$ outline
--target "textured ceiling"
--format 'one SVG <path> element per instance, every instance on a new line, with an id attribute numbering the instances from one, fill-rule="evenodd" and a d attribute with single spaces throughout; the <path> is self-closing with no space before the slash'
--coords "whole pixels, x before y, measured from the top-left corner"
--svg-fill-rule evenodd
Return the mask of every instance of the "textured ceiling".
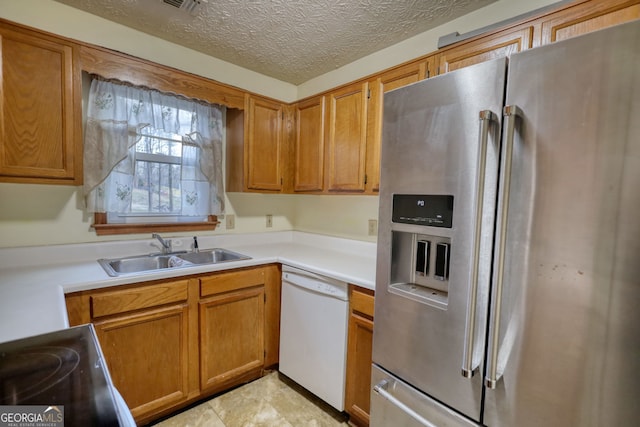
<path id="1" fill-rule="evenodd" d="M 166 4 L 161 0 L 55 0 L 70 6 L 257 72 L 296 85 L 473 11 L 497 0 L 202 0 L 194 15 Z"/>

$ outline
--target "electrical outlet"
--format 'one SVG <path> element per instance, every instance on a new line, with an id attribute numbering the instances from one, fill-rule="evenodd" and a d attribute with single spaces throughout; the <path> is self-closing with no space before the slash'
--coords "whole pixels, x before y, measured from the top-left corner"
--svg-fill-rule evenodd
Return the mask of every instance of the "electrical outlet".
<path id="1" fill-rule="evenodd" d="M 273 226 L 273 218 L 272 214 L 267 214 L 266 217 L 266 227 L 269 228 Z"/>
<path id="2" fill-rule="evenodd" d="M 235 215 L 231 214 L 227 214 L 226 216 L 225 214 L 226 228 L 227 229 L 234 229 L 235 227 Z"/>
<path id="3" fill-rule="evenodd" d="M 376 236 L 378 231 L 378 229 L 377 220 L 373 219 L 369 219 L 368 222 L 368 235 L 371 236 Z"/>

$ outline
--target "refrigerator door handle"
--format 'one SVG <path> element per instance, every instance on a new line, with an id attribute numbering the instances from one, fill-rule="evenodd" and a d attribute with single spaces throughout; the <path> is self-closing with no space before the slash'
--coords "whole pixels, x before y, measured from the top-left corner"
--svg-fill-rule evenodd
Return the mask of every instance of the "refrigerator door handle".
<path id="1" fill-rule="evenodd" d="M 372 388 L 375 392 L 393 404 L 415 420 L 426 427 L 438 427 L 427 420 L 404 403 L 400 400 L 387 391 L 389 384 L 389 380 L 382 380 Z"/>
<path id="2" fill-rule="evenodd" d="M 512 160 L 516 118 L 523 116 L 520 108 L 514 105 L 506 105 L 503 111 L 505 122 L 506 131 L 504 167 L 501 185 L 501 205 L 499 213 L 499 238 L 497 256 L 496 277 L 490 325 L 489 353 L 488 357 L 487 372 L 485 376 L 485 385 L 490 389 L 495 389 L 500 376 L 497 366 L 498 364 L 499 334 L 503 285 L 505 250 L 511 178 Z"/>
<path id="3" fill-rule="evenodd" d="M 489 110 L 482 110 L 479 114 L 478 161 L 478 165 L 476 179 L 475 199 L 476 203 L 475 208 L 475 224 L 472 263 L 470 277 L 470 287 L 467 307 L 463 356 L 463 360 L 461 372 L 462 376 L 466 378 L 471 378 L 476 372 L 480 364 L 479 360 L 474 360 L 474 347 L 476 323 L 476 315 L 478 292 L 478 281 L 479 259 L 481 239 L 481 234 L 485 185 L 486 163 L 488 139 L 492 121 L 496 118 L 495 114 Z"/>

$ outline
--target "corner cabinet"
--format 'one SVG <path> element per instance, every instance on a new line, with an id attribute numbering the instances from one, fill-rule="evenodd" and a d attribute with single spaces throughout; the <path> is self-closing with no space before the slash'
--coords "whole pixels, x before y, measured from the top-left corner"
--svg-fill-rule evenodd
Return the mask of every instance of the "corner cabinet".
<path id="1" fill-rule="evenodd" d="M 321 192 L 324 188 L 324 169 L 326 96 L 320 96 L 295 104 L 295 119 L 296 127 L 294 153 L 294 169 L 293 192 Z"/>
<path id="2" fill-rule="evenodd" d="M 374 291 L 351 285 L 349 286 L 350 300 L 348 330 L 347 359 L 345 402 L 345 410 L 350 416 L 350 423 L 362 427 L 369 425 L 372 354 L 374 307 Z"/>
<path id="3" fill-rule="evenodd" d="M 244 177 L 247 191 L 254 191 L 280 192 L 283 187 L 284 173 L 283 169 L 285 161 L 283 146 L 283 139 L 284 104 L 259 97 L 247 95 L 245 114 L 245 120 Z"/>
<path id="4" fill-rule="evenodd" d="M 125 400 L 138 424 L 144 424 L 212 394 L 260 377 L 264 369 L 278 363 L 280 276 L 280 267 L 276 264 L 228 271 L 206 275 L 142 283 L 73 293 L 66 296 L 67 309 L 71 326 L 93 322 L 114 384 Z"/>
<path id="5" fill-rule="evenodd" d="M 0 21 L 0 58 L 1 62 L 0 91 L 0 181 L 11 182 L 78 185 L 82 184 L 81 84 L 77 45 L 60 38 L 29 30 Z"/>

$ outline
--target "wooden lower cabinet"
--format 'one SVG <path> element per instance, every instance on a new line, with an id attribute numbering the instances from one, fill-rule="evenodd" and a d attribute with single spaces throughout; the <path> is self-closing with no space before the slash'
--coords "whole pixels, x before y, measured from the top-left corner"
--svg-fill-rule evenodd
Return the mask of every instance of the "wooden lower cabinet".
<path id="1" fill-rule="evenodd" d="M 136 420 L 141 419 L 148 415 L 183 402 L 188 398 L 188 363 L 189 359 L 188 342 L 188 306 L 184 304 L 116 318 L 111 320 L 94 323 L 95 328 L 115 386 L 122 394 Z"/>
<path id="2" fill-rule="evenodd" d="M 185 278 L 147 282 L 68 294 L 66 298 L 69 321 L 72 326 L 87 323 L 93 323 L 114 384 L 122 395 L 140 426 L 205 397 L 259 377 L 265 368 L 278 363 L 279 322 L 280 266 L 273 264 Z"/>
<path id="3" fill-rule="evenodd" d="M 350 285 L 350 302 L 348 330 L 346 389 L 345 394 L 345 410 L 350 416 L 350 422 L 358 426 L 369 426 L 371 382 L 372 350 L 373 333 L 374 295 L 373 291 Z"/>
<path id="4" fill-rule="evenodd" d="M 260 270 L 248 270 L 238 273 L 229 273 L 216 277 L 201 280 L 202 285 L 201 292 L 205 291 L 205 286 L 212 279 L 219 283 L 228 280 L 233 287 L 231 292 L 226 286 L 219 286 L 223 291 L 200 301 L 199 305 L 200 321 L 200 368 L 202 389 L 214 392 L 225 389 L 243 379 L 250 380 L 260 376 L 264 365 L 265 348 L 264 344 L 265 302 L 264 272 Z M 243 275 L 248 280 L 242 280 Z"/>

